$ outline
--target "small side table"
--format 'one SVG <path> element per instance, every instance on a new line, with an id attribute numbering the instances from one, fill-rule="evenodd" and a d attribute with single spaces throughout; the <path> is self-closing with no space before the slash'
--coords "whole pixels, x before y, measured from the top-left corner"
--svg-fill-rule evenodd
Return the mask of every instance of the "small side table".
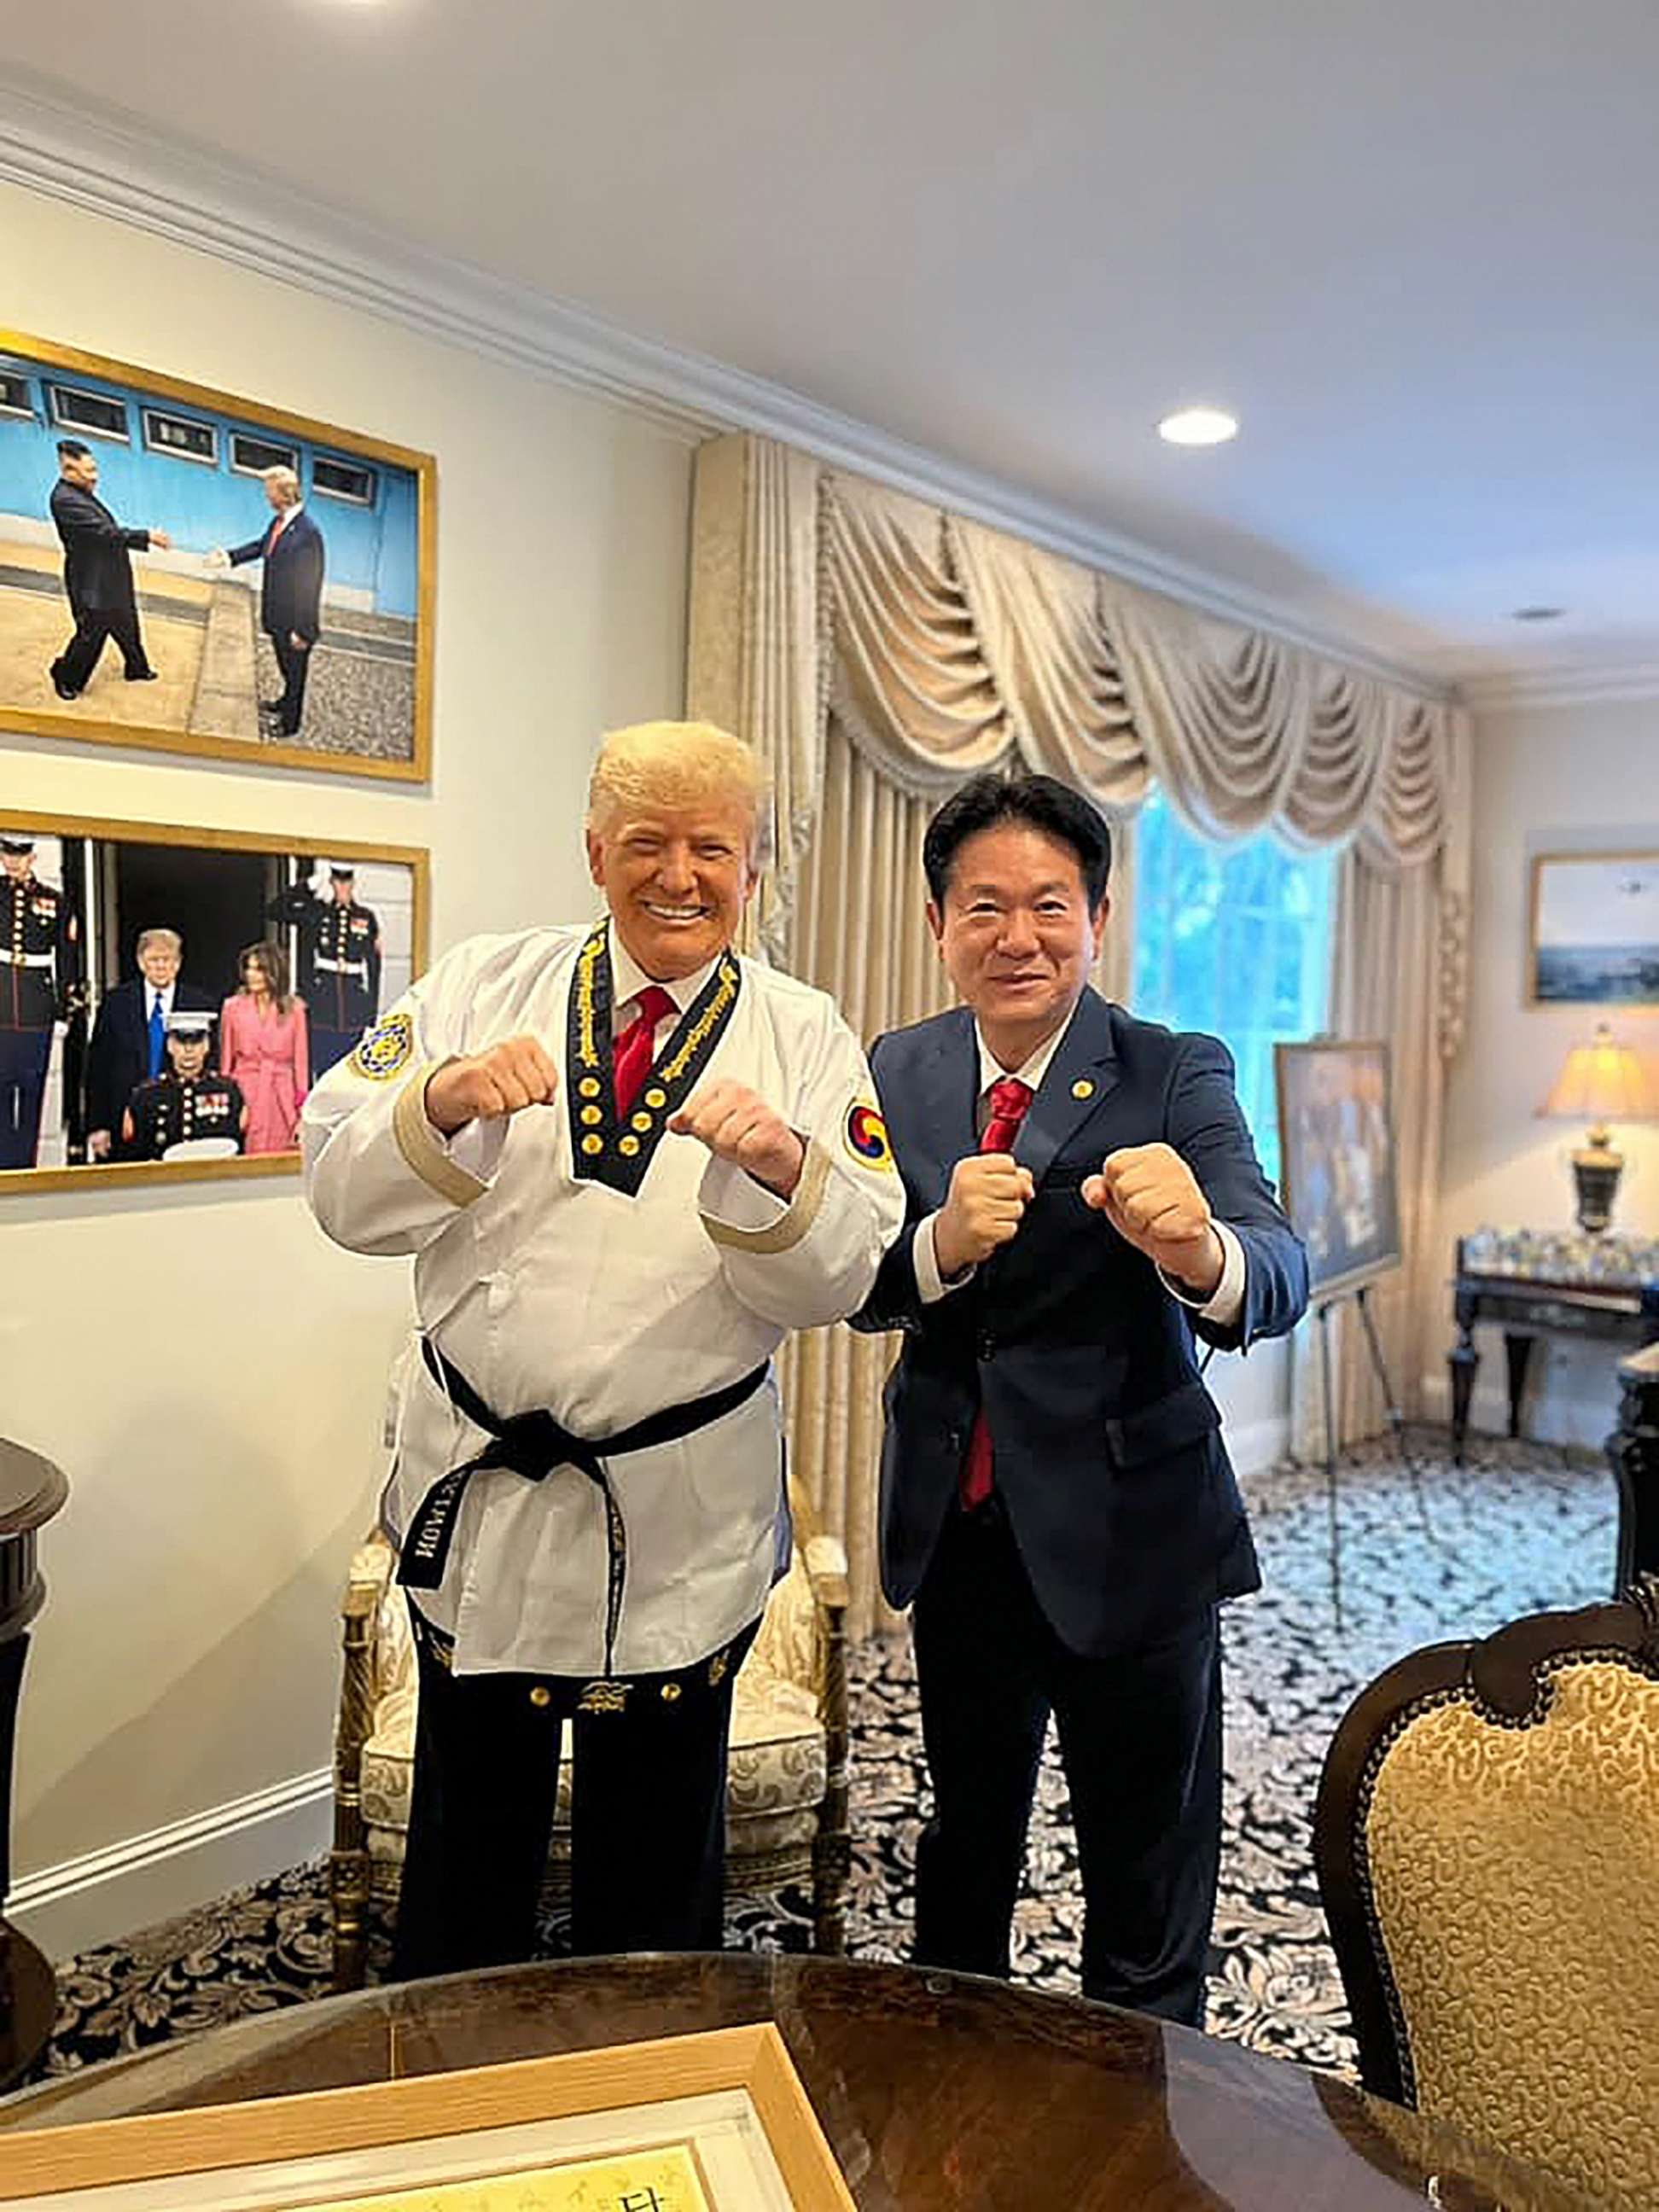
<path id="1" fill-rule="evenodd" d="M 1616 1589 L 1622 1590 L 1642 1574 L 1659 1576 L 1659 1340 L 1620 1362 L 1621 1398 L 1618 1425 L 1607 1440 L 1607 1449 L 1618 1483 L 1620 1504 Z"/>
<path id="2" fill-rule="evenodd" d="M 56 1989 L 51 1967 L 40 1951 L 4 1918 L 3 1909 L 10 1882 L 11 1782 L 16 1717 L 30 1625 L 41 1608 L 46 1591 L 36 1563 L 36 1532 L 64 1504 L 68 1480 L 53 1463 L 17 1444 L 0 1440 L 0 2091 L 18 2081 L 33 2065 L 51 2034 L 56 2011 Z"/>
<path id="3" fill-rule="evenodd" d="M 1478 1360 L 1473 1332 L 1479 1321 L 1498 1322 L 1504 1328 L 1509 1390 L 1509 1435 L 1518 1438 L 1522 1397 L 1534 1341 L 1539 1334 L 1573 1334 L 1638 1347 L 1659 1338 L 1659 1239 L 1621 1235 L 1483 1229 L 1457 1241 L 1454 1298 L 1458 1337 L 1448 1356 L 1451 1397 L 1451 1437 L 1455 1463 L 1462 1464 Z"/>

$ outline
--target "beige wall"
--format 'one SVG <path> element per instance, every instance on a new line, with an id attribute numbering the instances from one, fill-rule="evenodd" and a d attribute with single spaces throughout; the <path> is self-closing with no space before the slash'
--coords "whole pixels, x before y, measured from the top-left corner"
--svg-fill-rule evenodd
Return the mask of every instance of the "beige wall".
<path id="1" fill-rule="evenodd" d="M 1483 1223 L 1571 1227 L 1575 1207 L 1568 1157 L 1583 1131 L 1535 1115 L 1569 1046 L 1592 1029 L 1597 1011 L 1529 1007 L 1523 1000 L 1530 856 L 1547 850 L 1659 849 L 1659 702 L 1595 705 L 1493 714 L 1476 724 L 1469 1017 L 1467 1040 L 1450 1080 L 1441 1231 L 1449 1272 L 1454 1237 Z M 1617 1402 L 1611 1348 L 1559 1343 L 1535 1353 L 1532 1433 L 1598 1444 L 1611 1425 Z M 1615 1133 L 1628 1161 L 1614 1215 L 1617 1226 L 1659 1236 L 1659 1126 L 1634 1124 Z M 1492 1425 L 1502 1407 L 1502 1344 L 1494 1334 L 1483 1331 L 1477 1410 Z M 1613 1013 L 1616 1034 L 1659 1052 L 1659 1016 Z"/>
<path id="2" fill-rule="evenodd" d="M 17 1758 L 15 1879 L 31 1876 L 313 1773 L 328 1762 L 337 1674 L 334 1609 L 343 1565 L 372 1510 L 384 1370 L 407 1312 L 405 1267 L 348 1256 L 325 1243 L 287 1180 L 152 1195 L 3 1196 L 6 1264 L 0 1307 L 0 1431 L 59 1460 L 73 1483 L 71 1504 L 42 1543 L 51 1596 L 29 1661 Z M 301 850 L 380 839 L 432 848 L 434 941 L 592 910 L 577 836 L 586 761 L 597 731 L 614 721 L 679 710 L 691 456 L 672 435 L 609 406 L 40 197 L 0 188 L 6 321 L 29 331 L 386 436 L 439 457 L 435 775 L 429 792 L 292 773 L 179 763 L 46 740 L 0 737 L 1 804 L 24 808 L 283 832 Z M 131 1887 L 41 1923 L 54 1948 L 131 1926 Z M 143 1893 L 161 1905 L 224 1869 L 185 1855 L 174 1880 Z"/>

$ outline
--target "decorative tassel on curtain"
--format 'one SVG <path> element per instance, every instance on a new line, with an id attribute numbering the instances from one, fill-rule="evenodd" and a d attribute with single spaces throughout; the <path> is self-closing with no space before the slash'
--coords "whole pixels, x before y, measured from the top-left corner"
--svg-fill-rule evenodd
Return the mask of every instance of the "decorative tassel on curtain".
<path id="1" fill-rule="evenodd" d="M 757 935 L 767 953 L 835 995 L 864 1039 L 935 1011 L 950 997 L 922 921 L 920 836 L 933 805 L 969 775 L 1018 761 L 1084 789 L 1115 821 L 1114 910 L 1099 981 L 1110 997 L 1123 998 L 1131 955 L 1133 815 L 1155 784 L 1200 835 L 1228 841 L 1270 829 L 1302 849 L 1345 843 L 1329 1027 L 1340 1037 L 1386 1036 L 1392 1048 L 1406 1267 L 1377 1301 L 1393 1369 L 1414 1394 L 1439 1164 L 1442 1062 L 1461 1036 L 1463 974 L 1459 951 L 1468 871 L 1467 723 L 1460 714 L 1261 633 L 1242 629 L 755 436 L 714 440 L 698 453 L 687 707 L 750 738 L 771 763 L 777 793 L 775 867 L 758 902 Z M 848 1545 L 856 1633 L 882 1620 L 873 1559 L 878 1385 L 891 1352 L 840 1329 L 800 1339 L 786 1365 L 796 1471 Z M 1350 1355 L 1338 1384 L 1345 1435 L 1366 1432 L 1378 1414 Z M 1297 1433 L 1309 1433 L 1308 1385 L 1298 1373 Z"/>

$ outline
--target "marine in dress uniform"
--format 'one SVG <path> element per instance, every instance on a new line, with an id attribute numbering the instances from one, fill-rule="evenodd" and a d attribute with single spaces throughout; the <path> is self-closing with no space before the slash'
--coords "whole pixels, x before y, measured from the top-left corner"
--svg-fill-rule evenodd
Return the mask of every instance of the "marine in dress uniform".
<path id="1" fill-rule="evenodd" d="M 123 1158 L 149 1160 L 164 1159 L 173 1146 L 219 1139 L 241 1151 L 248 1110 L 237 1082 L 208 1066 L 212 1014 L 181 1009 L 164 1017 L 168 1071 L 137 1086 L 129 1102 L 123 1121 Z"/>
<path id="2" fill-rule="evenodd" d="M 356 1251 L 414 1255 L 417 1334 L 396 1382 L 394 1461 L 382 1508 L 410 1598 L 422 1675 L 416 1771 L 394 1965 L 408 1975 L 528 1955 L 554 1805 L 561 1722 L 574 1721 L 573 1920 L 578 1949 L 718 1948 L 721 1935 L 726 1737 L 732 1680 L 789 1547 L 781 1417 L 770 1358 L 790 1328 L 828 1324 L 860 1304 L 903 1210 L 860 1047 L 827 996 L 731 951 L 731 936 L 750 891 L 758 773 L 749 748 L 703 726 L 654 725 L 607 738 L 594 774 L 587 849 L 609 921 L 471 940 L 448 954 L 311 1093 L 301 1117 L 307 1194 L 325 1231 Z"/>
<path id="3" fill-rule="evenodd" d="M 29 1168 L 35 1164 L 42 1103 L 50 1064 L 54 1024 L 71 1013 L 80 981 L 78 924 L 64 890 L 43 881 L 33 873 L 34 838 L 21 831 L 0 834 L 0 1169 Z"/>
<path id="4" fill-rule="evenodd" d="M 266 910 L 272 921 L 296 927 L 300 939 L 299 988 L 307 1003 L 313 1080 L 344 1057 L 377 1018 L 382 968 L 380 931 L 375 914 L 355 898 L 355 870 L 349 862 L 333 862 L 328 866 L 331 896 L 316 897 L 307 885 L 296 885 L 271 902 Z"/>

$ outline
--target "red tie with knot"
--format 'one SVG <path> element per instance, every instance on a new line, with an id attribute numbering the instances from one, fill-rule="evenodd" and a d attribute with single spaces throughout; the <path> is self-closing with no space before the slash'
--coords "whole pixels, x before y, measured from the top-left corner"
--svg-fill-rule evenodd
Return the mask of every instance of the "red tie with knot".
<path id="1" fill-rule="evenodd" d="M 616 1034 L 613 1042 L 613 1085 L 618 1121 L 624 1120 L 630 1111 L 652 1064 L 654 1031 L 660 1022 L 678 1009 L 670 994 L 659 985 L 651 984 L 637 995 L 635 1017 Z"/>
<path id="2" fill-rule="evenodd" d="M 992 1085 L 989 1095 L 990 1114 L 978 1146 L 981 1152 L 1007 1152 L 1012 1149 L 1034 1093 L 1031 1087 L 1018 1078 L 1005 1078 Z M 959 1492 L 963 1509 L 972 1511 L 990 1498 L 993 1489 L 994 1448 L 983 1407 L 977 1412 L 960 1475 Z"/>

